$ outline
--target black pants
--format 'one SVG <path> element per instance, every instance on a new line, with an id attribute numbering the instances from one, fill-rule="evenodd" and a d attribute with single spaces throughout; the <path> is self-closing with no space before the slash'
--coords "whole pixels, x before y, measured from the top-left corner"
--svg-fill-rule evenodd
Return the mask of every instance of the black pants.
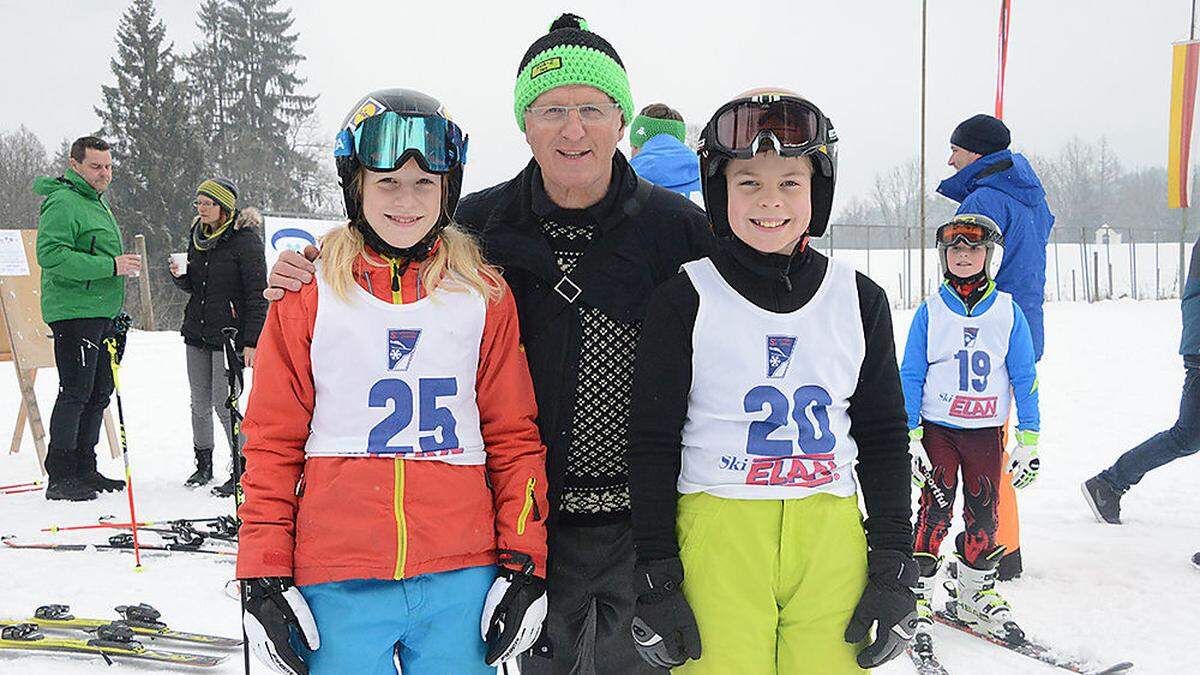
<path id="1" fill-rule="evenodd" d="M 115 336 L 114 324 L 112 318 L 85 318 L 57 321 L 50 324 L 54 338 L 54 348 L 59 381 L 59 390 L 50 420 L 50 440 L 45 466 L 50 478 L 54 479 L 89 473 L 96 468 L 95 450 L 104 414 L 114 387 L 110 356 L 104 340 Z"/>
<path id="2" fill-rule="evenodd" d="M 665 675 L 667 671 L 651 667 L 637 655 L 631 632 L 635 598 L 633 587 L 634 554 L 630 522 L 592 527 L 559 526 L 553 534 L 548 577 L 548 614 L 545 625 L 553 652 L 550 658 L 529 652 L 521 659 L 521 675 Z"/>

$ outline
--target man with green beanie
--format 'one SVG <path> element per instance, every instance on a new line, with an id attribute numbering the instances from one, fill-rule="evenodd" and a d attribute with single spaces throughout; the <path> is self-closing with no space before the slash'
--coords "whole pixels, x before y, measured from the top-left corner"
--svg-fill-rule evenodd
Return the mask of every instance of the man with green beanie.
<path id="1" fill-rule="evenodd" d="M 639 176 L 651 182 L 684 195 L 700 204 L 702 199 L 701 192 L 698 155 L 685 144 L 686 127 L 682 114 L 662 103 L 655 103 L 645 107 L 635 118 L 630 128 L 630 142 L 632 150 L 631 164 Z"/>
<path id="2" fill-rule="evenodd" d="M 640 660 L 631 637 L 634 566 L 626 450 L 634 355 L 647 296 L 654 287 L 674 275 L 682 263 L 706 255 L 715 243 L 702 210 L 679 195 L 640 179 L 617 147 L 635 111 L 623 62 L 612 45 L 576 15 L 564 14 L 529 47 L 519 65 L 514 94 L 515 117 L 534 157 L 517 178 L 463 198 L 456 216 L 479 236 L 489 259 L 504 269 L 521 317 L 521 329 L 537 396 L 541 436 L 546 445 L 551 508 L 548 589 L 549 611 L 542 640 L 521 662 L 524 675 L 571 673 L 628 674 L 663 672 Z"/>
<path id="3" fill-rule="evenodd" d="M 110 146 L 100 138 L 88 136 L 77 139 L 70 148 L 69 167 L 60 178 L 40 177 L 34 181 L 33 192 L 46 197 L 40 211 L 36 252 L 42 275 L 41 315 L 53 332 L 59 391 L 50 420 L 50 440 L 44 467 L 48 475 L 46 499 L 80 501 L 95 499 L 97 492 L 123 490 L 124 482 L 103 477 L 97 470 L 95 450 L 104 413 L 114 386 L 105 339 L 115 335 L 114 318 L 121 312 L 124 300 L 124 277 L 140 274 L 141 256 L 123 254 L 121 233 L 103 194 L 113 178 Z"/>

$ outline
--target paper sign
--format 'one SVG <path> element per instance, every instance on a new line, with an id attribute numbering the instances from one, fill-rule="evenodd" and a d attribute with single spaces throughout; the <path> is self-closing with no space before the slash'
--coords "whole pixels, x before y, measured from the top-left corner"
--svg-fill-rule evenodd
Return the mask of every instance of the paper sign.
<path id="1" fill-rule="evenodd" d="M 25 252 L 20 230 L 0 230 L 0 276 L 28 276 L 30 272 L 29 265 Z"/>

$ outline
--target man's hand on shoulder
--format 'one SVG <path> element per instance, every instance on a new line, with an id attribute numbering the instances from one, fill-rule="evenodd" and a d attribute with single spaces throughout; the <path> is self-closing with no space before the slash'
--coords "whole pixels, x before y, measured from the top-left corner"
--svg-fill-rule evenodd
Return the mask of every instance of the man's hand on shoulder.
<path id="1" fill-rule="evenodd" d="M 268 286 L 263 292 L 263 297 L 270 301 L 282 300 L 286 292 L 295 292 L 300 290 L 303 285 L 309 283 L 314 279 L 315 267 L 314 261 L 319 257 L 319 249 L 309 244 L 301 253 L 291 250 L 282 251 L 270 272 L 268 279 Z"/>

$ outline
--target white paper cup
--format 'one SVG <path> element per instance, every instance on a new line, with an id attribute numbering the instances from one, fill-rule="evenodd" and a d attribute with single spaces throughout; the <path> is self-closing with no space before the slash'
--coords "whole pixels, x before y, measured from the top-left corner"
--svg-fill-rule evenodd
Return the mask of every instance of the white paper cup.
<path id="1" fill-rule="evenodd" d="M 177 270 L 179 276 L 186 274 L 187 266 L 187 253 L 170 253 L 170 260 L 172 264 Z"/>

